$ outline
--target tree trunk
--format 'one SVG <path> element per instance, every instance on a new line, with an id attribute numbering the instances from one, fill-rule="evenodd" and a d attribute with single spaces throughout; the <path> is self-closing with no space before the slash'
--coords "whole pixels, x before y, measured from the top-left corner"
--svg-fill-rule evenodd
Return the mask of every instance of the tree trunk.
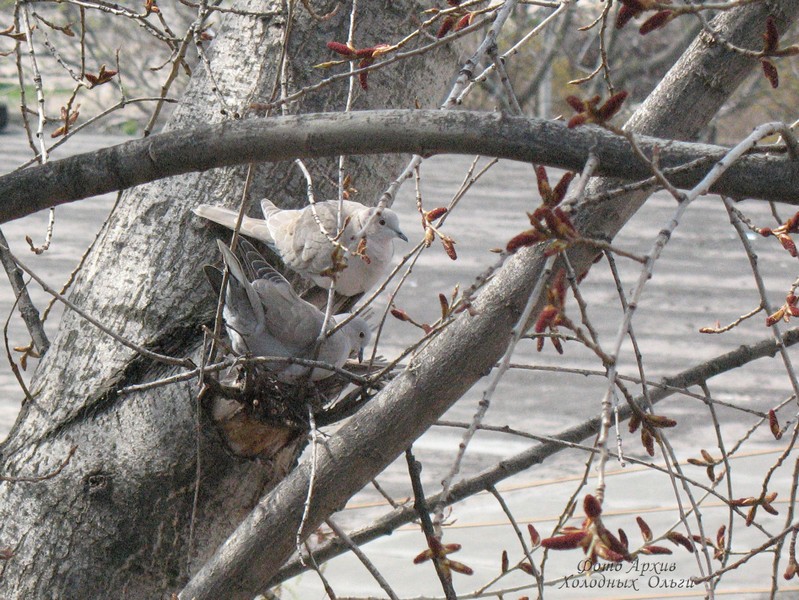
<path id="1" fill-rule="evenodd" d="M 292 467 L 305 436 L 293 429 L 276 428 L 267 449 L 268 458 L 237 457 L 206 411 L 198 406 L 196 381 L 122 395 L 119 389 L 175 374 L 180 368 L 153 362 L 113 339 L 69 310 L 50 349 L 39 364 L 31 388 L 36 401 L 25 403 L 15 426 L 2 447 L 2 475 L 30 479 L 2 482 L 0 546 L 14 549 L 0 580 L 0 598 L 158 598 L 177 590 L 267 491 Z M 239 204 L 246 166 L 184 175 L 125 191 L 81 273 L 70 300 L 124 338 L 155 351 L 200 362 L 200 324 L 209 322 L 216 301 L 203 280 L 201 264 L 219 259 L 207 225 L 192 215 L 189 208 L 203 202 Z M 167 128 L 173 129 L 219 122 L 234 115 L 254 117 L 251 102 L 268 102 L 276 88 L 282 42 L 288 23 L 279 1 L 243 0 L 236 7 L 244 12 L 264 12 L 262 17 L 228 14 L 209 52 L 217 94 L 200 64 Z M 435 105 L 452 69 L 452 54 L 446 47 L 370 74 L 368 94 L 356 86 L 354 108 L 413 107 L 416 94 L 421 104 Z M 349 16 L 343 10 L 325 22 L 314 21 L 298 3 L 290 31 L 288 80 L 291 91 L 326 76 L 309 66 L 332 58 L 325 41 L 346 41 Z M 428 7 L 414 1 L 372 2 L 357 18 L 356 44 L 365 45 L 391 41 L 407 17 Z M 266 195 L 280 203 L 305 201 L 304 182 L 287 165 L 259 165 L 253 183 L 254 198 Z M 355 174 L 361 200 L 368 203 L 395 173 L 401 157 L 365 158 L 347 169 Z M 288 105 L 290 112 L 342 110 L 347 93 L 345 79 Z M 325 195 L 332 192 L 333 159 L 311 166 Z M 195 509 L 195 480 L 200 482 Z"/>

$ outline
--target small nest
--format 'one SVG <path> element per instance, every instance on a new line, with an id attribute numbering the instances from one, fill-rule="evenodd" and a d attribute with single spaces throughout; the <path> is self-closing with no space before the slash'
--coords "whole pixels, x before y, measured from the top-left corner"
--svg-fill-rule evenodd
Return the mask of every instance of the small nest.
<path id="1" fill-rule="evenodd" d="M 273 460 L 286 448 L 295 446 L 299 440 L 304 440 L 311 427 L 308 406 L 312 407 L 316 426 L 330 425 L 354 413 L 377 392 L 379 388 L 360 387 L 340 398 L 341 392 L 351 384 L 337 374 L 317 382 L 304 381 L 294 384 L 278 381 L 272 372 L 260 365 L 249 364 L 234 367 L 219 381 L 209 379 L 211 416 L 232 453 L 239 457 Z M 369 370 L 355 363 L 344 368 L 368 376 Z M 383 365 L 374 364 L 370 372 L 377 372 Z"/>

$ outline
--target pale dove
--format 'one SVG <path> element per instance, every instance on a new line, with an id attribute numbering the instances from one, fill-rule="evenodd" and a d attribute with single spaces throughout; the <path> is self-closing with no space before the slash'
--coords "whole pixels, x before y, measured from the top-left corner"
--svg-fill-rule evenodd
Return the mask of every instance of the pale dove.
<path id="1" fill-rule="evenodd" d="M 282 210 L 265 198 L 261 203 L 264 220 L 244 216 L 241 227 L 241 233 L 264 242 L 274 249 L 288 267 L 325 288 L 329 285 L 335 245 L 320 229 L 310 205 L 294 210 Z M 380 282 L 388 270 L 393 254 L 393 238 L 399 238 L 407 242 L 407 237 L 400 230 L 397 214 L 388 208 L 376 215 L 379 209 L 351 201 L 342 201 L 342 221 L 346 226 L 338 241 L 350 251 L 346 268 L 336 274 L 335 290 L 341 295 L 352 296 L 365 292 Z M 220 206 L 202 205 L 193 209 L 196 214 L 233 230 L 238 217 L 238 212 Z M 315 210 L 328 235 L 335 238 L 337 230 L 339 201 L 316 202 Z M 356 254 L 361 240 L 358 234 L 369 223 L 363 232 L 365 239 L 364 257 Z"/>
<path id="2" fill-rule="evenodd" d="M 362 317 L 355 317 L 341 328 L 322 341 L 317 353 L 316 347 L 325 315 L 315 307 L 298 296 L 284 277 L 268 264 L 258 251 L 247 240 L 240 240 L 240 253 L 244 266 L 223 242 L 217 241 L 230 274 L 226 291 L 223 315 L 233 349 L 237 354 L 314 359 L 340 368 L 354 352 L 361 359 L 371 336 L 370 326 Z M 310 367 L 295 365 L 275 364 L 270 367 L 281 381 L 294 381 L 307 374 Z M 205 267 L 209 281 L 218 293 L 221 283 L 221 271 L 209 265 Z M 310 376 L 311 380 L 320 380 L 335 374 L 330 370 L 315 368 Z M 351 315 L 343 313 L 330 319 L 327 327 L 331 328 Z"/>

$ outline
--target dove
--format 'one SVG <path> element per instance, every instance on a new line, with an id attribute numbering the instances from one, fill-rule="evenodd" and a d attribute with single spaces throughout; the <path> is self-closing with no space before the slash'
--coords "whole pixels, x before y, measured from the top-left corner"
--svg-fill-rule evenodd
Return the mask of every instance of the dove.
<path id="1" fill-rule="evenodd" d="M 248 241 L 241 239 L 240 243 L 242 263 L 222 241 L 217 242 L 230 274 L 226 291 L 223 315 L 233 350 L 239 354 L 310 359 L 341 367 L 353 353 L 357 353 L 360 361 L 371 336 L 371 329 L 366 320 L 357 316 L 322 341 L 317 352 L 316 348 L 325 315 L 314 306 L 299 297 L 285 278 L 271 266 Z M 280 381 L 292 382 L 308 374 L 309 366 L 276 364 L 269 368 L 275 371 Z M 218 292 L 221 286 L 222 272 L 207 264 L 204 270 L 212 286 Z M 317 381 L 333 375 L 333 371 L 315 367 L 309 376 L 311 380 Z M 347 312 L 330 318 L 329 329 L 351 316 Z"/>
<path id="2" fill-rule="evenodd" d="M 261 203 L 264 220 L 244 216 L 241 227 L 241 233 L 266 243 L 279 255 L 287 266 L 322 287 L 328 287 L 334 270 L 333 254 L 336 247 L 327 236 L 335 237 L 337 232 L 339 202 L 334 200 L 315 203 L 315 210 L 328 236 L 323 233 L 315 219 L 311 204 L 298 210 L 281 209 L 265 198 Z M 401 232 L 397 213 L 387 208 L 381 210 L 351 201 L 343 201 L 342 212 L 343 233 L 337 240 L 350 251 L 345 268 L 335 274 L 335 291 L 344 296 L 354 296 L 367 291 L 381 281 L 387 272 L 394 252 L 393 241 L 396 237 L 407 242 L 407 237 Z M 233 229 L 238 218 L 238 212 L 219 206 L 205 204 L 192 209 L 196 215 Z M 364 252 L 358 252 L 361 231 L 365 238 Z"/>

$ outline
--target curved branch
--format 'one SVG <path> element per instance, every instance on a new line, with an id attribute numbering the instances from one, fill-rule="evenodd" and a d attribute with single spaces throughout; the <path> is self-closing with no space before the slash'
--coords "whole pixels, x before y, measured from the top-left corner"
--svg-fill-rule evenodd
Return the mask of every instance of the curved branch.
<path id="1" fill-rule="evenodd" d="M 230 122 L 198 129 L 171 131 L 0 176 L 0 223 L 25 216 L 38 210 L 180 174 L 255 161 L 274 161 L 345 154 L 413 153 L 428 156 L 441 153 L 478 154 L 553 166 L 571 170 L 580 170 L 591 152 L 599 159 L 597 174 L 628 180 L 640 180 L 651 176 L 650 166 L 636 155 L 623 137 L 598 127 L 586 126 L 568 129 L 563 122 L 482 112 L 422 110 L 383 110 L 346 113 L 325 113 Z M 748 197 L 799 204 L 799 164 L 780 153 L 751 154 L 737 162 L 711 190 L 736 198 Z M 729 149 L 720 146 L 665 140 L 641 135 L 637 144 L 649 157 L 658 147 L 660 169 L 675 168 L 703 158 L 710 164 L 703 168 L 694 166 L 671 176 L 675 187 L 693 187 L 714 161 L 720 159 Z"/>

